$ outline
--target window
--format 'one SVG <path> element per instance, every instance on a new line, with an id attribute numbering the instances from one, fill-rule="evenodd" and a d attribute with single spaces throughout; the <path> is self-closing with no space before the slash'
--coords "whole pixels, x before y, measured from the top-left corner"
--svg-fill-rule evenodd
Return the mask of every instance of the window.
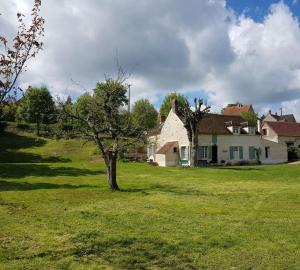
<path id="1" fill-rule="evenodd" d="M 268 133 L 266 128 L 262 129 L 262 131 L 263 135 L 267 135 L 267 133 Z"/>
<path id="2" fill-rule="evenodd" d="M 265 158 L 268 159 L 270 155 L 270 147 L 265 147 Z"/>
<path id="3" fill-rule="evenodd" d="M 255 147 L 251 146 L 249 146 L 249 160 L 254 160 L 256 155 Z"/>
<path id="4" fill-rule="evenodd" d="M 231 146 L 229 150 L 231 151 L 229 151 L 230 153 L 230 159 L 233 160 L 242 160 L 243 158 L 243 147 L 241 146 L 237 147 L 239 146 Z"/>
<path id="5" fill-rule="evenodd" d="M 208 158 L 208 146 L 199 146 L 198 151 L 198 160 L 204 160 Z"/>
<path id="6" fill-rule="evenodd" d="M 186 146 L 182 146 L 180 150 L 180 154 L 181 160 L 188 160 L 188 147 Z"/>
<path id="7" fill-rule="evenodd" d="M 177 147 L 174 147 L 173 150 L 174 153 L 177 153 L 178 151 Z"/>
<path id="8" fill-rule="evenodd" d="M 233 126 L 233 133 L 235 134 L 239 134 L 239 127 L 237 126 Z"/>

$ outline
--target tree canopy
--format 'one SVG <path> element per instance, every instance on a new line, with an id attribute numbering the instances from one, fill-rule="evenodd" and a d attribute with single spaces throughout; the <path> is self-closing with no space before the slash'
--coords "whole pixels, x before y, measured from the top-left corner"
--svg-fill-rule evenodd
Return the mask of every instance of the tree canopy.
<path id="1" fill-rule="evenodd" d="M 66 116 L 73 119 L 78 123 L 75 126 L 80 133 L 86 138 L 92 139 L 96 144 L 100 153 L 104 160 L 107 170 L 107 179 L 109 187 L 114 191 L 119 190 L 116 177 L 118 153 L 134 142 L 134 141 L 142 139 L 144 135 L 143 131 L 137 128 L 133 127 L 127 113 L 121 109 L 128 103 L 127 92 L 127 87 L 122 80 L 118 79 L 106 78 L 105 82 L 98 82 L 95 87 L 92 95 L 86 93 L 79 97 L 71 110 L 69 106 L 63 105 L 63 111 Z"/>
<path id="2" fill-rule="evenodd" d="M 133 107 L 131 116 L 132 118 L 133 125 L 139 128 L 146 130 L 148 130 L 155 127 L 158 123 L 158 113 L 155 108 L 150 102 L 148 99 L 141 99 L 137 101 L 136 101 Z"/>
<path id="3" fill-rule="evenodd" d="M 21 106 L 18 108 L 17 117 L 20 120 L 30 123 L 36 123 L 37 127 L 37 133 L 39 136 L 40 126 L 41 123 L 49 123 L 52 118 L 53 118 L 53 114 L 55 110 L 55 105 L 51 95 L 47 88 L 45 87 L 38 88 L 34 87 L 29 87 L 25 93 Z"/>
<path id="4" fill-rule="evenodd" d="M 258 115 L 256 113 L 252 112 L 242 112 L 241 115 L 241 117 L 251 125 L 256 126 L 258 118 Z"/>
<path id="5" fill-rule="evenodd" d="M 35 0 L 31 13 L 32 19 L 31 23 L 27 26 L 25 22 L 24 15 L 17 12 L 18 28 L 17 34 L 13 38 L 11 43 L 5 36 L 0 36 L 0 113 L 3 105 L 9 100 L 16 95 L 17 91 L 21 89 L 18 86 L 18 79 L 20 75 L 26 68 L 26 64 L 29 59 L 35 57 L 39 50 L 42 48 L 43 44 L 41 40 L 44 34 L 44 19 L 40 16 L 41 0 Z"/>
<path id="6" fill-rule="evenodd" d="M 186 104 L 187 100 L 185 96 L 180 94 L 176 92 L 172 92 L 168 94 L 164 97 L 164 98 L 162 103 L 160 107 L 160 115 L 167 117 L 172 107 L 172 100 L 175 99 L 177 100 L 178 107 L 183 106 Z"/>

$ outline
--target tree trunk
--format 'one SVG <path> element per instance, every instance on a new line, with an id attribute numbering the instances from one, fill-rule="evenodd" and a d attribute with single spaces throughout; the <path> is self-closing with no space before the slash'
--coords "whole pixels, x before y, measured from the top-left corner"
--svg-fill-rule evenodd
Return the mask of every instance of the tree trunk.
<path id="1" fill-rule="evenodd" d="M 107 178 L 108 184 L 111 190 L 114 191 L 118 191 L 120 190 L 117 183 L 116 174 L 116 173 L 117 153 L 115 152 L 109 151 L 108 154 L 107 174 Z"/>
<path id="2" fill-rule="evenodd" d="M 190 166 L 193 167 L 197 166 L 197 154 L 198 142 L 198 138 L 197 133 L 193 131 L 192 134 L 191 147 L 190 145 L 191 149 Z"/>

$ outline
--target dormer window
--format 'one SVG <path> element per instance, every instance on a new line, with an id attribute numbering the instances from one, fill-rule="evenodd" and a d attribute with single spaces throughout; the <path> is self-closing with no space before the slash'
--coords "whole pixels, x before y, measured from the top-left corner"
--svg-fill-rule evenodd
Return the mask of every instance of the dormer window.
<path id="1" fill-rule="evenodd" d="M 233 126 L 233 133 L 235 134 L 239 134 L 240 132 L 240 128 L 237 126 Z"/>

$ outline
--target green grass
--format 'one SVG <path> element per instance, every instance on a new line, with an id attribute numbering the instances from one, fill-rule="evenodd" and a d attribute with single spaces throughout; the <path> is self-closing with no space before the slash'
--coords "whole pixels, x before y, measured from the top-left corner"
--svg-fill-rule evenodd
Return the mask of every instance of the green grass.
<path id="1" fill-rule="evenodd" d="M 105 169 L 99 158 L 95 156 L 96 150 L 93 145 L 74 140 L 66 141 L 54 141 L 32 137 L 22 134 L 5 133 L 0 139 L 0 269 L 300 269 L 300 165 L 182 169 L 153 167 L 146 164 L 118 163 L 118 178 L 122 192 L 111 193 L 106 186 Z"/>

